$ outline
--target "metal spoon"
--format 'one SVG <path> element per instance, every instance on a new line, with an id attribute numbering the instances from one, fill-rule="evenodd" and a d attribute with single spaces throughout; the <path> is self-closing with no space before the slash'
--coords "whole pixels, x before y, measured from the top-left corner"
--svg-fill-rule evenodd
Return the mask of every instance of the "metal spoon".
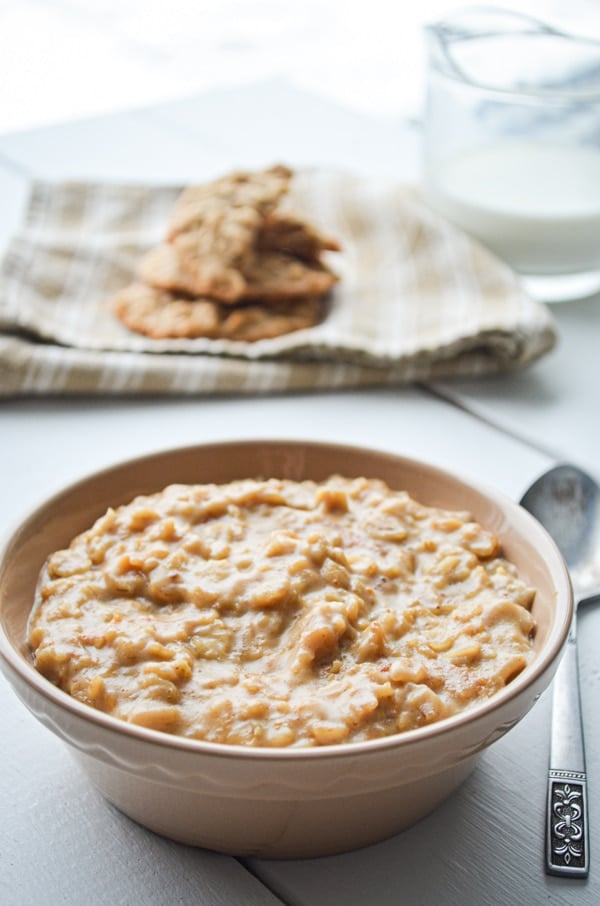
<path id="1" fill-rule="evenodd" d="M 580 700 L 576 639 L 577 607 L 600 596 L 600 488 L 590 476 L 573 465 L 559 465 L 541 476 L 522 497 L 521 505 L 537 518 L 557 543 L 569 568 L 575 597 L 575 610 L 566 648 L 553 682 L 552 724 L 549 767 L 546 830 L 546 871 L 552 874 L 585 877 L 589 870 L 587 783 Z"/>

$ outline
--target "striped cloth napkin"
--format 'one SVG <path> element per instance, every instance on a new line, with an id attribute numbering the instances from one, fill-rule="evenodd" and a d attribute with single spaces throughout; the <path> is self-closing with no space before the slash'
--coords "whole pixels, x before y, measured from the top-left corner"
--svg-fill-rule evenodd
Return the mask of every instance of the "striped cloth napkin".
<path id="1" fill-rule="evenodd" d="M 0 274 L 0 394 L 171 394 L 269 393 L 290 390 L 385 385 L 505 371 L 524 367 L 553 347 L 557 332 L 547 308 L 526 296 L 512 270 L 428 208 L 411 187 L 385 185 L 337 172 L 306 171 L 294 176 L 291 206 L 340 239 L 344 251 L 331 254 L 330 263 L 341 279 L 333 291 L 328 313 L 322 324 L 281 337 L 251 343 L 206 339 L 154 340 L 128 331 L 113 315 L 107 302 L 113 292 L 130 283 L 142 253 L 161 240 L 179 187 L 81 183 L 34 182 L 23 226 L 6 251 Z"/>

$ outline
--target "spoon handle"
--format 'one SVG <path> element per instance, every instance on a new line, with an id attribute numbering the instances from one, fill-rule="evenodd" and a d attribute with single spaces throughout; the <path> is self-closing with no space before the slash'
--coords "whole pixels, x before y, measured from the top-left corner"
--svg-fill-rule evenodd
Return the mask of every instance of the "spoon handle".
<path id="1" fill-rule="evenodd" d="M 550 874 L 587 877 L 589 869 L 587 779 L 586 775 L 580 699 L 576 640 L 572 634 L 568 640 L 564 654 L 556 673 L 553 684 L 552 728 L 548 786 L 546 830 L 546 870 Z"/>

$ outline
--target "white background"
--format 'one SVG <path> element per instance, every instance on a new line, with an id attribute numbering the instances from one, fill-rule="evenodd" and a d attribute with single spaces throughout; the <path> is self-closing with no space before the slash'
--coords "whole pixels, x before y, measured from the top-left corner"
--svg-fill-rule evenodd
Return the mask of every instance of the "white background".
<path id="1" fill-rule="evenodd" d="M 0 0 L 0 132 L 18 130 L 84 116 L 90 116 L 185 97 L 219 86 L 246 83 L 277 76 L 356 111 L 373 115 L 420 114 L 425 52 L 422 26 L 463 5 L 459 0 L 321 0 Z M 513 0 L 512 6 L 570 30 L 600 37 L 600 5 L 594 0 Z"/>

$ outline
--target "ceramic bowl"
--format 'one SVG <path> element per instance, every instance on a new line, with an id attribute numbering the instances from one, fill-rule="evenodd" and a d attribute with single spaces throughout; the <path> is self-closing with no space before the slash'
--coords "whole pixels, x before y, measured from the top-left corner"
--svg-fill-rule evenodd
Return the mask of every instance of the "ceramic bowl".
<path id="1" fill-rule="evenodd" d="M 429 465 L 384 452 L 324 443 L 276 441 L 254 441 L 202 445 L 153 454 L 106 469 L 62 490 L 30 514 L 0 550 L 0 663 L 19 697 L 32 714 L 64 741 L 102 794 L 127 815 L 148 828 L 175 840 L 227 853 L 272 858 L 313 857 L 345 851 L 381 840 L 413 824 L 440 804 L 470 774 L 479 753 L 519 722 L 549 683 L 567 635 L 573 606 L 568 575 L 556 546 L 539 524 L 517 504 L 493 491 L 462 480 Z M 506 556 L 516 564 L 524 580 L 538 589 L 532 613 L 536 619 L 535 655 L 529 666 L 498 694 L 466 712 L 404 734 L 342 746 L 281 750 L 224 745 L 180 738 L 120 721 L 75 700 L 51 684 L 34 669 L 26 641 L 26 626 L 39 571 L 48 553 L 65 546 L 107 509 L 171 483 L 225 482 L 237 478 L 258 476 L 321 480 L 333 473 L 381 478 L 394 488 L 406 490 L 425 504 L 470 511 L 475 519 L 500 537 Z"/>

